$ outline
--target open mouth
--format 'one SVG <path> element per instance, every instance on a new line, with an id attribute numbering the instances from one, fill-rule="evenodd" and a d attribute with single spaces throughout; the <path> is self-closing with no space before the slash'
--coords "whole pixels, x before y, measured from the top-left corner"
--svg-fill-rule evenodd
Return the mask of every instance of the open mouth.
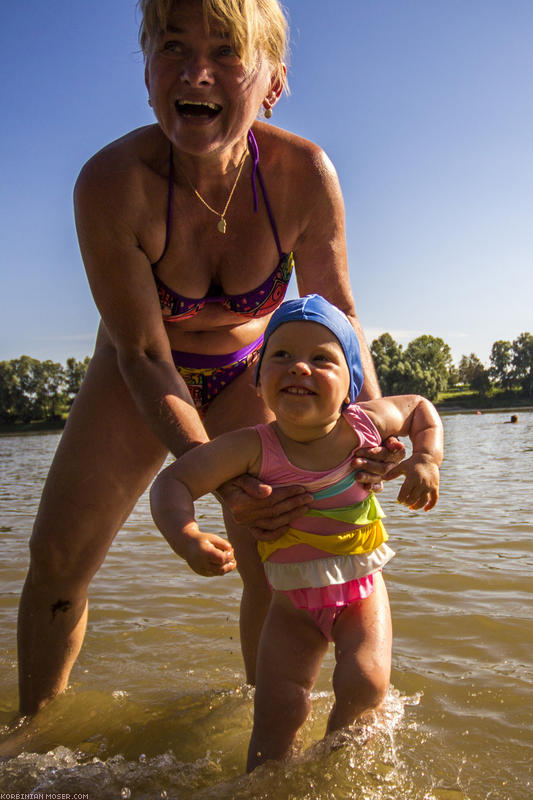
<path id="1" fill-rule="evenodd" d="M 222 109 L 222 106 L 211 102 L 199 102 L 178 100 L 175 104 L 178 114 L 185 118 L 196 118 L 211 119 L 217 116 Z"/>

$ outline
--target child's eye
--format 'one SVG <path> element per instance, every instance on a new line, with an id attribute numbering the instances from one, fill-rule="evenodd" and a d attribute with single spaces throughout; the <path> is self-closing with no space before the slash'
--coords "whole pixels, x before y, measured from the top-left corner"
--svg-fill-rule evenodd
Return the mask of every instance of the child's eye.
<path id="1" fill-rule="evenodd" d="M 290 357 L 290 355 L 287 350 L 280 349 L 276 351 L 272 354 L 272 356 L 278 358 L 286 358 Z"/>

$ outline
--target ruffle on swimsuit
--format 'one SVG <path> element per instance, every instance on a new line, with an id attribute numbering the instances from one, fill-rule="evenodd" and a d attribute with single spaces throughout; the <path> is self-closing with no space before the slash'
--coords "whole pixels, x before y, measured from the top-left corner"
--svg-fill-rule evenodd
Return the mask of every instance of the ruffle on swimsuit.
<path id="1" fill-rule="evenodd" d="M 332 608 L 336 608 L 340 610 L 346 606 L 370 596 L 374 590 L 374 574 L 370 574 L 358 579 L 342 584 L 329 585 L 318 588 L 306 588 L 290 590 L 286 592 L 296 608 L 303 609 L 314 612 Z M 321 625 L 322 633 L 331 641 L 331 635 L 327 635 Z"/>
<path id="2" fill-rule="evenodd" d="M 271 586 L 275 589 L 283 591 L 298 589 L 303 587 L 314 588 L 319 588 L 331 585 L 338 585 L 363 578 L 374 572 L 382 569 L 394 555 L 394 551 L 384 542 L 372 552 L 353 555 L 343 555 L 298 562 L 285 562 L 265 561 L 264 566 L 266 575 Z"/>

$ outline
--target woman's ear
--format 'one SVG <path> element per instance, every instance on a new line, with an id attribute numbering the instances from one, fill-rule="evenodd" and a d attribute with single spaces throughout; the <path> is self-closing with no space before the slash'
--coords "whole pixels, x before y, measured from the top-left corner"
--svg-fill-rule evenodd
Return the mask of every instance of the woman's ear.
<path id="1" fill-rule="evenodd" d="M 286 75 L 287 71 L 284 63 L 281 70 L 277 70 L 273 73 L 272 73 L 270 85 L 268 93 L 263 102 L 263 106 L 266 112 L 270 112 L 271 117 L 272 109 L 277 102 L 282 93 L 285 83 Z"/>

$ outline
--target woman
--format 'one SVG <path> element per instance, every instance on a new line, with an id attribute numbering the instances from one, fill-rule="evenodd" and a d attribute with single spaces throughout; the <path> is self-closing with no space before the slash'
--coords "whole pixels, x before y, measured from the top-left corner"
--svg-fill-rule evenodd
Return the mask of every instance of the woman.
<path id="1" fill-rule="evenodd" d="M 318 146 L 255 120 L 262 106 L 267 118 L 284 88 L 285 21 L 276 0 L 242 0 L 238 13 L 227 0 L 141 0 L 142 20 L 140 38 L 146 61 L 146 85 L 157 123 L 134 131 L 98 152 L 83 168 L 75 188 L 75 211 L 80 246 L 91 288 L 102 318 L 93 359 L 66 426 L 45 487 L 31 542 L 31 565 L 22 596 L 19 621 L 21 712 L 32 714 L 65 688 L 84 636 L 87 614 L 87 589 L 115 535 L 171 450 L 176 455 L 224 431 L 268 421 L 271 417 L 254 392 L 253 365 L 269 315 L 283 298 L 294 260 L 300 294 L 318 291 L 349 314 L 359 334 L 347 273 L 342 197 L 335 171 Z M 275 491 L 244 477 L 238 484 L 221 489 L 228 532 L 244 583 L 240 626 L 248 681 L 253 681 L 257 642 L 270 596 L 247 522 L 275 537 L 309 499 L 300 489 Z M 362 641 L 380 641 L 380 681 L 388 681 L 390 625 L 386 592 L 381 586 L 373 612 L 361 621 Z M 368 351 L 362 338 L 366 399 L 379 394 Z M 369 464 L 377 475 L 386 472 L 386 464 Z"/>

